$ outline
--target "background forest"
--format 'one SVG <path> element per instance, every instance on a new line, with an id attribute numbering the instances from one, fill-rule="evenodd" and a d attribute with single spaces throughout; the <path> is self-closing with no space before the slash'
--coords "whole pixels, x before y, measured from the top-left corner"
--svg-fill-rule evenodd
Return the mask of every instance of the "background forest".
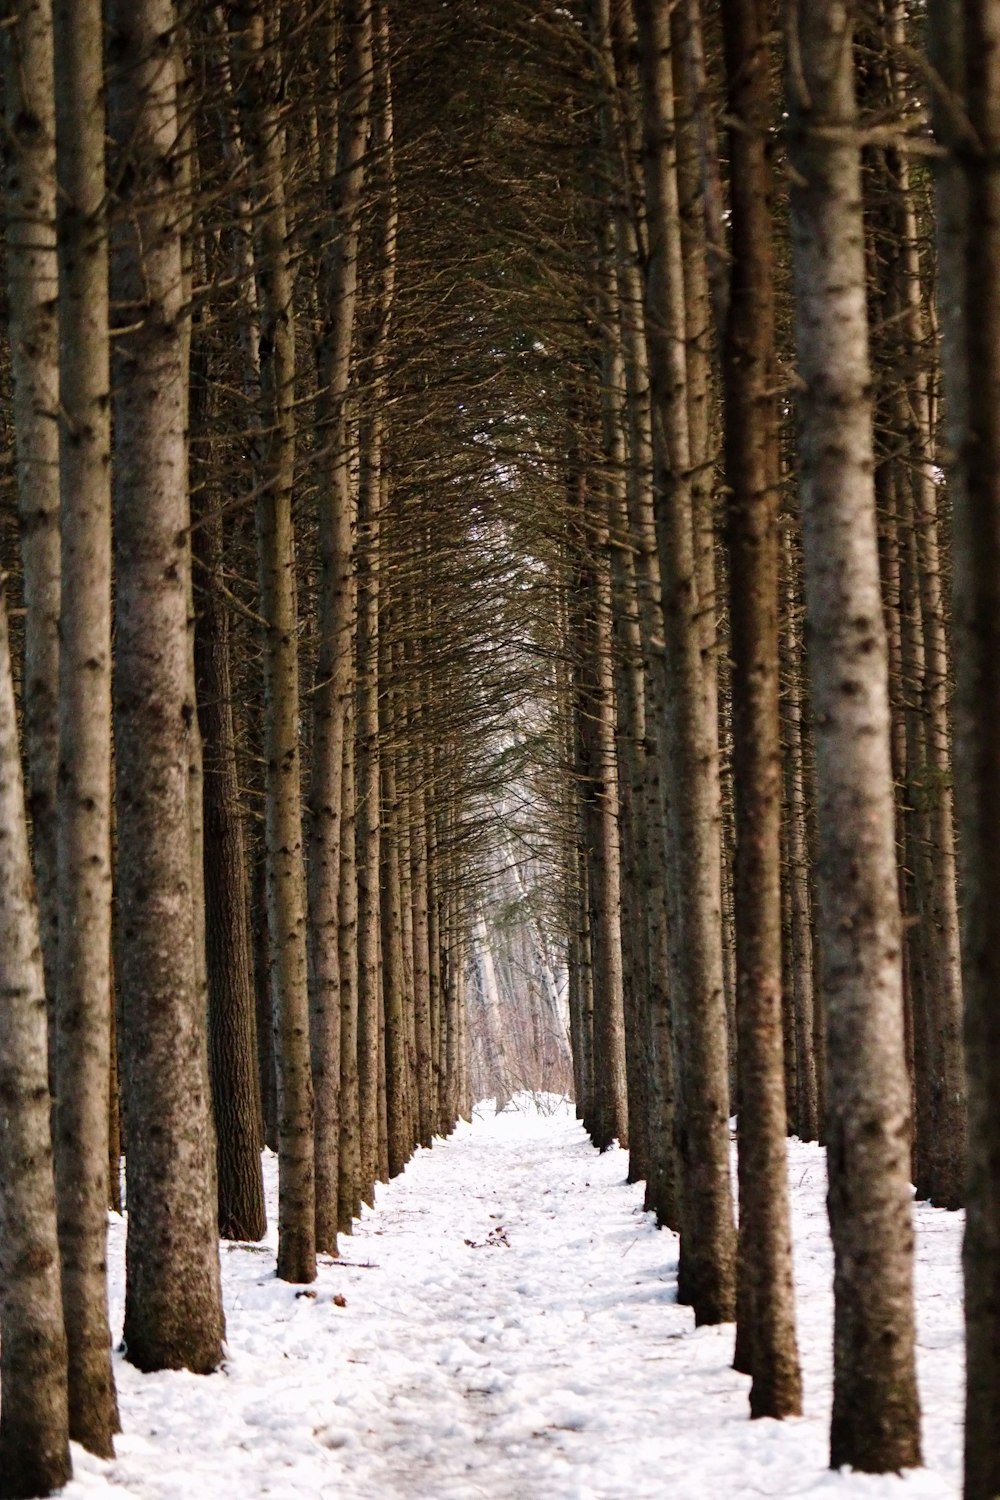
<path id="1" fill-rule="evenodd" d="M 966 1211 L 967 1500 L 1000 1495 L 1000 561 L 1000 0 L 719 0 L 225 0 L 4 0 L 4 479 L 0 529 L 7 606 L 0 636 L 0 1495 L 43 1496 L 69 1477 L 68 1437 L 107 1457 L 119 1428 L 105 1287 L 107 1216 L 127 1183 L 126 1357 L 141 1370 L 217 1370 L 223 1351 L 218 1238 L 255 1242 L 265 1233 L 261 1146 L 280 1160 L 278 1278 L 308 1284 L 374 1191 L 488 1093 L 569 1091 L 595 1146 L 623 1145 L 657 1222 L 681 1233 L 679 1296 L 700 1324 L 736 1321 L 735 1367 L 752 1375 L 752 1417 L 799 1411 L 785 1136 L 827 1146 L 836 1313 L 830 1462 L 880 1474 L 920 1464 L 920 1414 L 914 1373 L 911 1196 Z M 738 1122 L 738 1233 L 730 1168 L 730 1117 Z"/>

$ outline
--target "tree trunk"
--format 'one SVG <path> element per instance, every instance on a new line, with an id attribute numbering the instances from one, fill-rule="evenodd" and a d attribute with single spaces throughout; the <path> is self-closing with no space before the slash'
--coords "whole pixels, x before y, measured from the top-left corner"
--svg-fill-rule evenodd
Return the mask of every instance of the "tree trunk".
<path id="1" fill-rule="evenodd" d="M 996 0 L 972 0 L 964 5 L 938 0 L 929 7 L 931 56 L 946 91 L 935 100 L 935 130 L 948 154 L 938 162 L 937 193 L 942 355 L 954 524 L 956 703 L 956 794 L 963 903 L 962 943 L 969 1156 L 964 1264 L 967 1355 L 964 1500 L 992 1500 L 1000 1491 L 1000 1122 L 996 1102 L 1000 1092 L 1000 1007 L 1000 951 L 996 932 L 1000 898 L 996 852 L 1000 833 L 1000 715 L 997 704 L 997 662 L 1000 657 L 1000 369 L 1000 175 L 997 156 L 1000 136 L 1000 5 Z"/>
<path id="2" fill-rule="evenodd" d="M 781 942 L 781 772 L 779 698 L 778 414 L 775 373 L 772 184 L 768 155 L 770 119 L 767 0 L 740 0 L 726 8 L 723 21 L 730 117 L 732 266 L 723 357 L 726 436 L 726 475 L 729 487 L 728 548 L 736 852 L 734 888 L 739 1095 L 739 1232 L 737 1366 L 752 1374 L 751 1416 L 783 1417 L 801 1412 L 801 1378 L 796 1345 L 786 1153 Z"/>
<path id="3" fill-rule="evenodd" d="M 381 455 L 377 443 L 380 433 L 376 418 L 362 417 L 359 433 L 357 688 L 356 753 L 356 838 L 358 922 L 358 1055 L 361 1179 L 358 1191 L 370 1203 L 378 1173 L 378 1091 L 381 970 L 379 951 L 380 913 L 380 801 L 378 696 L 379 692 L 379 611 L 380 481 Z"/>
<path id="4" fill-rule="evenodd" d="M 405 1168 L 411 1149 L 410 1083 L 407 1041 L 407 1012 L 411 999 L 405 984 L 402 936 L 402 900 L 400 874 L 400 805 L 396 786 L 395 703 L 397 691 L 389 682 L 382 687 L 380 710 L 381 835 L 380 850 L 382 992 L 385 1010 L 385 1054 L 389 1176 L 395 1176 Z M 380 675 L 385 683 L 389 653 L 387 648 L 388 620 L 380 622 Z"/>
<path id="5" fill-rule="evenodd" d="M 260 388 L 265 441 L 256 509 L 259 585 L 264 634 L 266 804 L 265 809 L 266 874 L 271 993 L 274 1015 L 279 1176 L 278 1277 L 295 1283 L 315 1280 L 315 1206 L 314 1113 L 309 1044 L 309 1013 L 306 940 L 306 897 L 300 790 L 298 624 L 292 503 L 295 474 L 295 329 L 285 187 L 285 134 L 277 109 L 282 86 L 277 17 L 259 0 L 248 0 L 233 9 L 239 96 L 254 170 L 253 192 L 256 199 L 256 272 L 260 310 Z"/>
<path id="6" fill-rule="evenodd" d="M 834 1395 L 830 1465 L 885 1473 L 920 1463 L 919 1410 L 914 1370 L 911 1219 L 909 1193 L 909 1092 L 904 1059 L 900 947 L 885 633 L 881 603 L 874 502 L 871 393 L 865 306 L 865 266 L 849 8 L 838 0 L 813 0 L 788 12 L 789 151 L 795 175 L 792 203 L 800 430 L 799 444 L 813 715 L 815 724 L 821 979 L 827 1027 L 827 1123 L 830 1219 L 835 1261 Z"/>
<path id="7" fill-rule="evenodd" d="M 17 493 L 25 606 L 23 715 L 32 847 L 49 1018 L 49 1075 L 54 1089 L 56 963 L 58 942 L 57 835 L 58 693 L 60 580 L 58 413 L 59 399 L 59 355 L 57 313 L 55 113 L 52 0 L 23 0 L 3 6 L 4 103 L 7 137 L 4 147 L 6 254 Z M 68 95 L 61 89 L 59 96 L 70 132 L 94 125 L 86 111 L 93 101 Z M 89 13 L 80 23 L 93 25 Z"/>
<path id="8" fill-rule="evenodd" d="M 108 1318 L 106 1266 L 112 1001 L 111 736 L 111 498 L 110 481 L 108 245 L 104 197 L 104 125 L 100 6 L 60 5 L 55 8 L 58 116 L 60 311 L 60 421 L 61 555 L 58 853 L 59 938 L 57 963 L 55 1156 L 64 1312 L 68 1349 L 71 1436 L 100 1457 L 113 1456 L 113 1435 L 119 1428 Z"/>
<path id="9" fill-rule="evenodd" d="M 352 703 L 345 728 L 341 834 L 341 878 L 338 908 L 338 928 L 340 983 L 340 1096 L 338 1162 L 338 1230 L 347 1233 L 351 1231 L 353 1217 L 360 1213 L 361 1153 L 358 1057 L 358 909 L 356 855 L 356 807 L 355 711 Z"/>
<path id="10" fill-rule="evenodd" d="M 222 1238 L 259 1241 L 267 1231 L 260 1154 L 262 1123 L 249 914 L 250 892 L 239 788 L 230 658 L 229 610 L 219 591 L 224 558 L 224 525 L 219 496 L 206 473 L 194 491 L 200 495 L 193 535 L 193 556 L 199 566 L 200 602 L 195 631 L 196 681 L 204 767 L 204 887 L 210 1071 L 217 1148 L 218 1226 Z M 205 386 L 192 392 L 193 419 L 208 398 L 209 370 L 207 360 L 199 372 Z"/>
<path id="11" fill-rule="evenodd" d="M 788 950 L 785 954 L 786 983 L 791 987 L 795 1039 L 797 1098 L 797 1132 L 804 1141 L 818 1139 L 821 1115 L 818 1074 L 823 1038 L 817 1027 L 814 1001 L 813 940 L 809 871 L 810 865 L 805 793 L 802 694 L 802 656 L 799 621 L 800 604 L 796 581 L 796 561 L 787 524 L 782 537 L 785 574 L 784 653 L 783 675 L 786 682 L 784 720 L 784 807 L 787 868 L 785 874 L 789 908 Z"/>
<path id="12" fill-rule="evenodd" d="M 185 429 L 186 391 L 182 256 L 172 159 L 177 137 L 176 72 L 162 41 L 175 36 L 176 18 L 171 0 L 113 0 L 109 14 L 109 89 L 119 206 L 112 270 L 121 331 L 115 345 L 114 422 L 119 460 L 115 474 L 116 602 L 115 726 L 119 865 L 118 953 L 124 1006 L 123 1073 L 126 1090 L 129 1219 L 124 1339 L 130 1360 L 142 1370 L 186 1367 L 201 1373 L 218 1368 L 224 1327 L 220 1289 L 205 1016 L 197 992 L 189 797 L 190 736 L 196 715 L 189 669 L 188 618 L 190 551 Z"/>
<path id="13" fill-rule="evenodd" d="M 666 643 L 664 730 L 666 794 L 676 921 L 670 944 L 679 1072 L 678 1144 L 682 1181 L 682 1223 L 679 1297 L 693 1306 L 698 1324 L 726 1321 L 734 1314 L 735 1238 L 730 1183 L 728 1115 L 728 1065 L 721 934 L 721 886 L 718 787 L 718 727 L 706 673 L 715 669 L 706 652 L 699 589 L 699 516 L 695 514 L 686 363 L 687 334 L 677 176 L 669 13 L 649 0 L 635 0 L 642 96 L 649 246 L 646 323 L 652 398 L 658 547 Z"/>
<path id="14" fill-rule="evenodd" d="M 309 801 L 310 1041 L 315 1092 L 316 1222 L 318 1248 L 335 1253 L 338 1221 L 341 1018 L 338 925 L 344 809 L 343 792 L 344 741 L 354 677 L 352 640 L 356 601 L 352 527 L 353 509 L 347 403 L 358 281 L 358 252 L 373 73 L 372 46 L 372 8 L 370 0 L 348 0 L 339 17 L 348 51 L 338 101 L 339 128 L 335 173 L 328 185 L 330 215 L 325 268 L 325 323 L 318 352 L 320 386 L 317 401 L 317 431 L 322 453 L 318 497 L 320 575 L 318 583 L 318 651 L 314 700 L 313 759 Z"/>
<path id="15" fill-rule="evenodd" d="M 0 1495 L 6 1500 L 47 1495 L 61 1488 L 71 1478 L 68 1427 L 66 1346 L 60 1296 L 59 1259 L 50 1137 L 45 998 L 38 921 L 29 856 L 4 592 L 0 584 L 0 1102 L 0 1379 L 4 1393 L 0 1416 Z"/>

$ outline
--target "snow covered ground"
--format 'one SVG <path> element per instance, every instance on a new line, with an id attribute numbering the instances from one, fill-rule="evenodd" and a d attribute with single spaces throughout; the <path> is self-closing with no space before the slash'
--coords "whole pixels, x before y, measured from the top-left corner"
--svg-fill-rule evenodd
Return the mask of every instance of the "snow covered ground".
<path id="1" fill-rule="evenodd" d="M 920 1370 L 927 1468 L 894 1478 L 830 1473 L 825 1466 L 830 1377 L 831 1257 L 826 1231 L 823 1152 L 794 1142 L 790 1148 L 806 1416 L 786 1423 L 748 1421 L 747 1380 L 730 1370 L 732 1327 L 694 1331 L 690 1312 L 674 1304 L 677 1241 L 641 1212 L 642 1188 L 626 1185 L 624 1153 L 596 1154 L 565 1106 L 554 1114 L 481 1108 L 474 1123 L 414 1159 L 342 1245 L 341 1264 L 326 1263 L 308 1292 L 275 1281 L 271 1248 L 222 1246 L 228 1329 L 227 1369 L 210 1379 L 179 1373 L 143 1376 L 116 1357 L 124 1430 L 110 1464 L 74 1450 L 77 1477 L 65 1492 L 69 1500 L 213 1500 L 226 1495 L 251 1500 L 634 1500 L 638 1497 L 702 1500 L 748 1496 L 956 1497 L 959 1492 L 962 1349 L 959 1266 L 961 1216 L 918 1206 Z M 113 1327 L 120 1327 L 124 1229 L 117 1219 L 112 1227 Z"/>

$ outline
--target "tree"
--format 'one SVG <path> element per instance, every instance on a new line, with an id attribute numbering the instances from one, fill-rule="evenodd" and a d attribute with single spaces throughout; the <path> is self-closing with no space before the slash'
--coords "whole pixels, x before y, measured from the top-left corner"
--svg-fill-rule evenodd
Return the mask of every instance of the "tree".
<path id="1" fill-rule="evenodd" d="M 57 962 L 55 1155 L 63 1299 L 69 1352 L 70 1435 L 99 1456 L 113 1456 L 113 1435 L 119 1428 L 108 1318 L 106 1274 L 112 1002 L 111 739 L 111 524 L 109 363 L 108 240 L 105 192 L 101 6 L 57 3 L 55 13 L 59 220 L 61 584 L 59 691 L 58 859 L 59 937 Z"/>
<path id="2" fill-rule="evenodd" d="M 324 268 L 323 329 L 317 352 L 320 386 L 317 398 L 317 425 L 322 455 L 318 497 L 319 542 L 318 635 L 309 831 L 310 1031 L 313 1077 L 317 1098 L 315 1118 L 317 1244 L 321 1250 L 337 1251 L 340 1127 L 339 1120 L 341 1017 L 338 927 L 344 811 L 344 761 L 353 679 L 353 628 L 356 605 L 352 549 L 352 516 L 355 506 L 351 483 L 347 401 L 358 290 L 358 252 L 373 76 L 371 0 L 352 0 L 340 17 L 346 53 L 338 104 L 339 124 L 332 179 L 322 185 L 328 198 L 329 218 Z"/>
<path id="3" fill-rule="evenodd" d="M 3 6 L 3 52 L 5 125 L 5 245 L 10 305 L 9 327 L 17 485 L 25 608 L 24 725 L 34 866 L 37 885 L 46 988 L 51 1014 L 54 1008 L 58 932 L 56 795 L 58 748 L 58 630 L 60 595 L 58 431 L 54 418 L 58 407 L 58 366 L 55 144 L 52 17 L 52 0 L 10 0 Z M 56 1031 L 51 1025 L 49 1042 L 51 1074 Z"/>
<path id="4" fill-rule="evenodd" d="M 831 1463 L 879 1473 L 920 1463 L 919 1408 L 915 1380 L 909 1168 L 909 1090 L 903 1050 L 900 925 L 895 868 L 893 783 L 890 757 L 886 643 L 880 592 L 874 506 L 871 397 L 850 7 L 837 0 L 789 7 L 786 28 L 790 158 L 795 175 L 792 193 L 792 241 L 796 302 L 800 477 L 816 762 L 819 926 L 823 1003 L 827 1028 L 827 1130 L 830 1222 L 835 1254 L 834 1402 L 831 1429 Z"/>
<path id="5" fill-rule="evenodd" d="M 123 1058 L 129 1201 L 124 1339 L 129 1359 L 142 1370 L 185 1367 L 204 1373 L 219 1367 L 224 1326 L 220 1287 L 205 1015 L 198 997 L 189 787 L 190 735 L 197 728 L 188 643 L 190 544 L 185 430 L 187 378 L 180 203 L 173 187 L 177 135 L 176 18 L 171 0 L 115 0 L 109 11 L 109 94 L 116 206 L 112 269 L 118 323 L 113 378 L 115 449 L 114 485 L 117 576 L 114 693 L 119 891 L 118 956 L 124 1007 Z"/>
<path id="6" fill-rule="evenodd" d="M 737 0 L 724 11 L 723 24 L 730 117 L 731 274 L 723 356 L 729 518 L 727 531 L 732 653 L 733 772 L 736 837 L 734 882 L 739 1096 L 739 1230 L 737 1366 L 752 1374 L 751 1415 L 780 1417 L 801 1411 L 801 1381 L 795 1337 L 787 1173 L 782 1023 L 779 664 L 778 410 L 776 401 L 772 189 L 769 158 L 768 5 L 757 0 Z"/>
<path id="7" fill-rule="evenodd" d="M 265 832 L 271 996 L 275 1023 L 279 1173 L 279 1277 L 306 1283 L 315 1279 L 315 1183 L 312 1080 L 310 1067 L 306 932 L 306 898 L 300 785 L 298 623 L 292 502 L 295 455 L 295 316 L 284 183 L 286 138 L 278 110 L 282 77 L 277 16 L 256 0 L 232 5 L 237 69 L 236 87 L 253 167 L 252 187 L 256 211 L 255 268 L 260 306 L 260 394 L 265 437 L 256 507 L 259 583 L 264 640 L 266 800 Z"/>
<path id="8" fill-rule="evenodd" d="M 728 1074 L 722 953 L 717 731 L 714 691 L 709 692 L 705 674 L 715 671 L 711 654 L 703 651 L 707 603 L 704 597 L 702 516 L 695 513 L 695 467 L 689 411 L 684 276 L 677 175 L 677 144 L 669 12 L 648 0 L 635 0 L 642 107 L 648 245 L 646 323 L 653 419 L 656 522 L 666 653 L 664 714 L 665 786 L 670 857 L 668 876 L 676 893 L 671 903 L 671 984 L 679 1063 L 677 1129 L 682 1184 L 680 1297 L 693 1306 L 698 1323 L 728 1321 L 734 1311 L 735 1249 L 728 1152 Z"/>
<path id="9" fill-rule="evenodd" d="M 3 1403 L 0 1409 L 0 1494 L 13 1499 L 51 1494 L 71 1478 L 68 1430 L 66 1351 L 60 1294 L 59 1262 L 50 1136 L 44 989 L 38 922 L 28 850 L 23 788 L 8 638 L 5 593 L 0 589 L 0 1096 L 3 1106 L 0 1116 L 0 1377 L 3 1383 Z"/>
<path id="10" fill-rule="evenodd" d="M 204 462 L 192 469 L 194 497 L 193 560 L 200 565 L 195 647 L 197 699 L 204 760 L 204 873 L 209 1052 L 217 1157 L 219 1232 L 224 1238 L 258 1240 L 266 1233 L 266 1221 L 260 1147 L 262 1130 L 249 917 L 249 878 L 240 798 L 230 650 L 229 608 L 220 590 L 226 534 L 221 499 Z M 210 443 L 209 422 L 212 408 L 209 361 L 196 345 L 192 368 L 191 435 Z"/>
<path id="11" fill-rule="evenodd" d="M 962 955 L 969 1118 L 969 1152 L 966 1229 L 963 1253 L 967 1354 L 964 1491 L 967 1500 L 991 1500 L 1000 1490 L 1000 1135 L 996 1107 L 1000 1062 L 997 998 L 1000 982 L 995 932 L 998 897 L 995 853 L 1000 784 L 1000 749 L 996 734 L 1000 598 L 998 594 L 1000 414 L 997 407 L 998 347 L 1000 332 L 1000 178 L 995 157 L 1000 137 L 998 58 L 1000 54 L 1000 5 L 981 0 L 961 6 L 940 0 L 929 7 L 931 57 L 942 85 L 935 99 L 935 131 L 945 151 L 936 171 L 942 348 L 954 531 L 956 789 L 963 902 Z"/>

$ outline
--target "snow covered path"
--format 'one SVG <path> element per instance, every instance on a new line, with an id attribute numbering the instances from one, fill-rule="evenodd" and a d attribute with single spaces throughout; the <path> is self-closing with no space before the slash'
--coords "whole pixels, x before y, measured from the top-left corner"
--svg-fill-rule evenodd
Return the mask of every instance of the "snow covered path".
<path id="1" fill-rule="evenodd" d="M 790 1146 L 807 1416 L 794 1422 L 748 1422 L 746 1379 L 730 1371 L 732 1328 L 693 1331 L 690 1312 L 674 1302 L 677 1242 L 641 1212 L 642 1188 L 626 1186 L 624 1153 L 596 1154 L 565 1109 L 551 1115 L 490 1112 L 415 1158 L 342 1245 L 342 1264 L 326 1264 L 309 1292 L 277 1283 L 265 1248 L 223 1247 L 229 1356 L 225 1373 L 206 1379 L 180 1373 L 143 1376 L 116 1358 L 124 1428 L 115 1462 L 105 1464 L 74 1449 L 77 1475 L 67 1499 L 215 1500 L 224 1494 L 246 1500 L 635 1500 L 638 1496 L 693 1500 L 764 1495 L 956 1497 L 959 1493 L 961 1391 L 960 1216 L 919 1207 L 921 1267 L 918 1288 L 926 1468 L 901 1478 L 830 1474 L 825 1467 L 829 1401 L 830 1253 L 825 1230 L 823 1154 L 814 1146 Z M 114 1326 L 120 1326 L 122 1225 L 114 1221 Z"/>

